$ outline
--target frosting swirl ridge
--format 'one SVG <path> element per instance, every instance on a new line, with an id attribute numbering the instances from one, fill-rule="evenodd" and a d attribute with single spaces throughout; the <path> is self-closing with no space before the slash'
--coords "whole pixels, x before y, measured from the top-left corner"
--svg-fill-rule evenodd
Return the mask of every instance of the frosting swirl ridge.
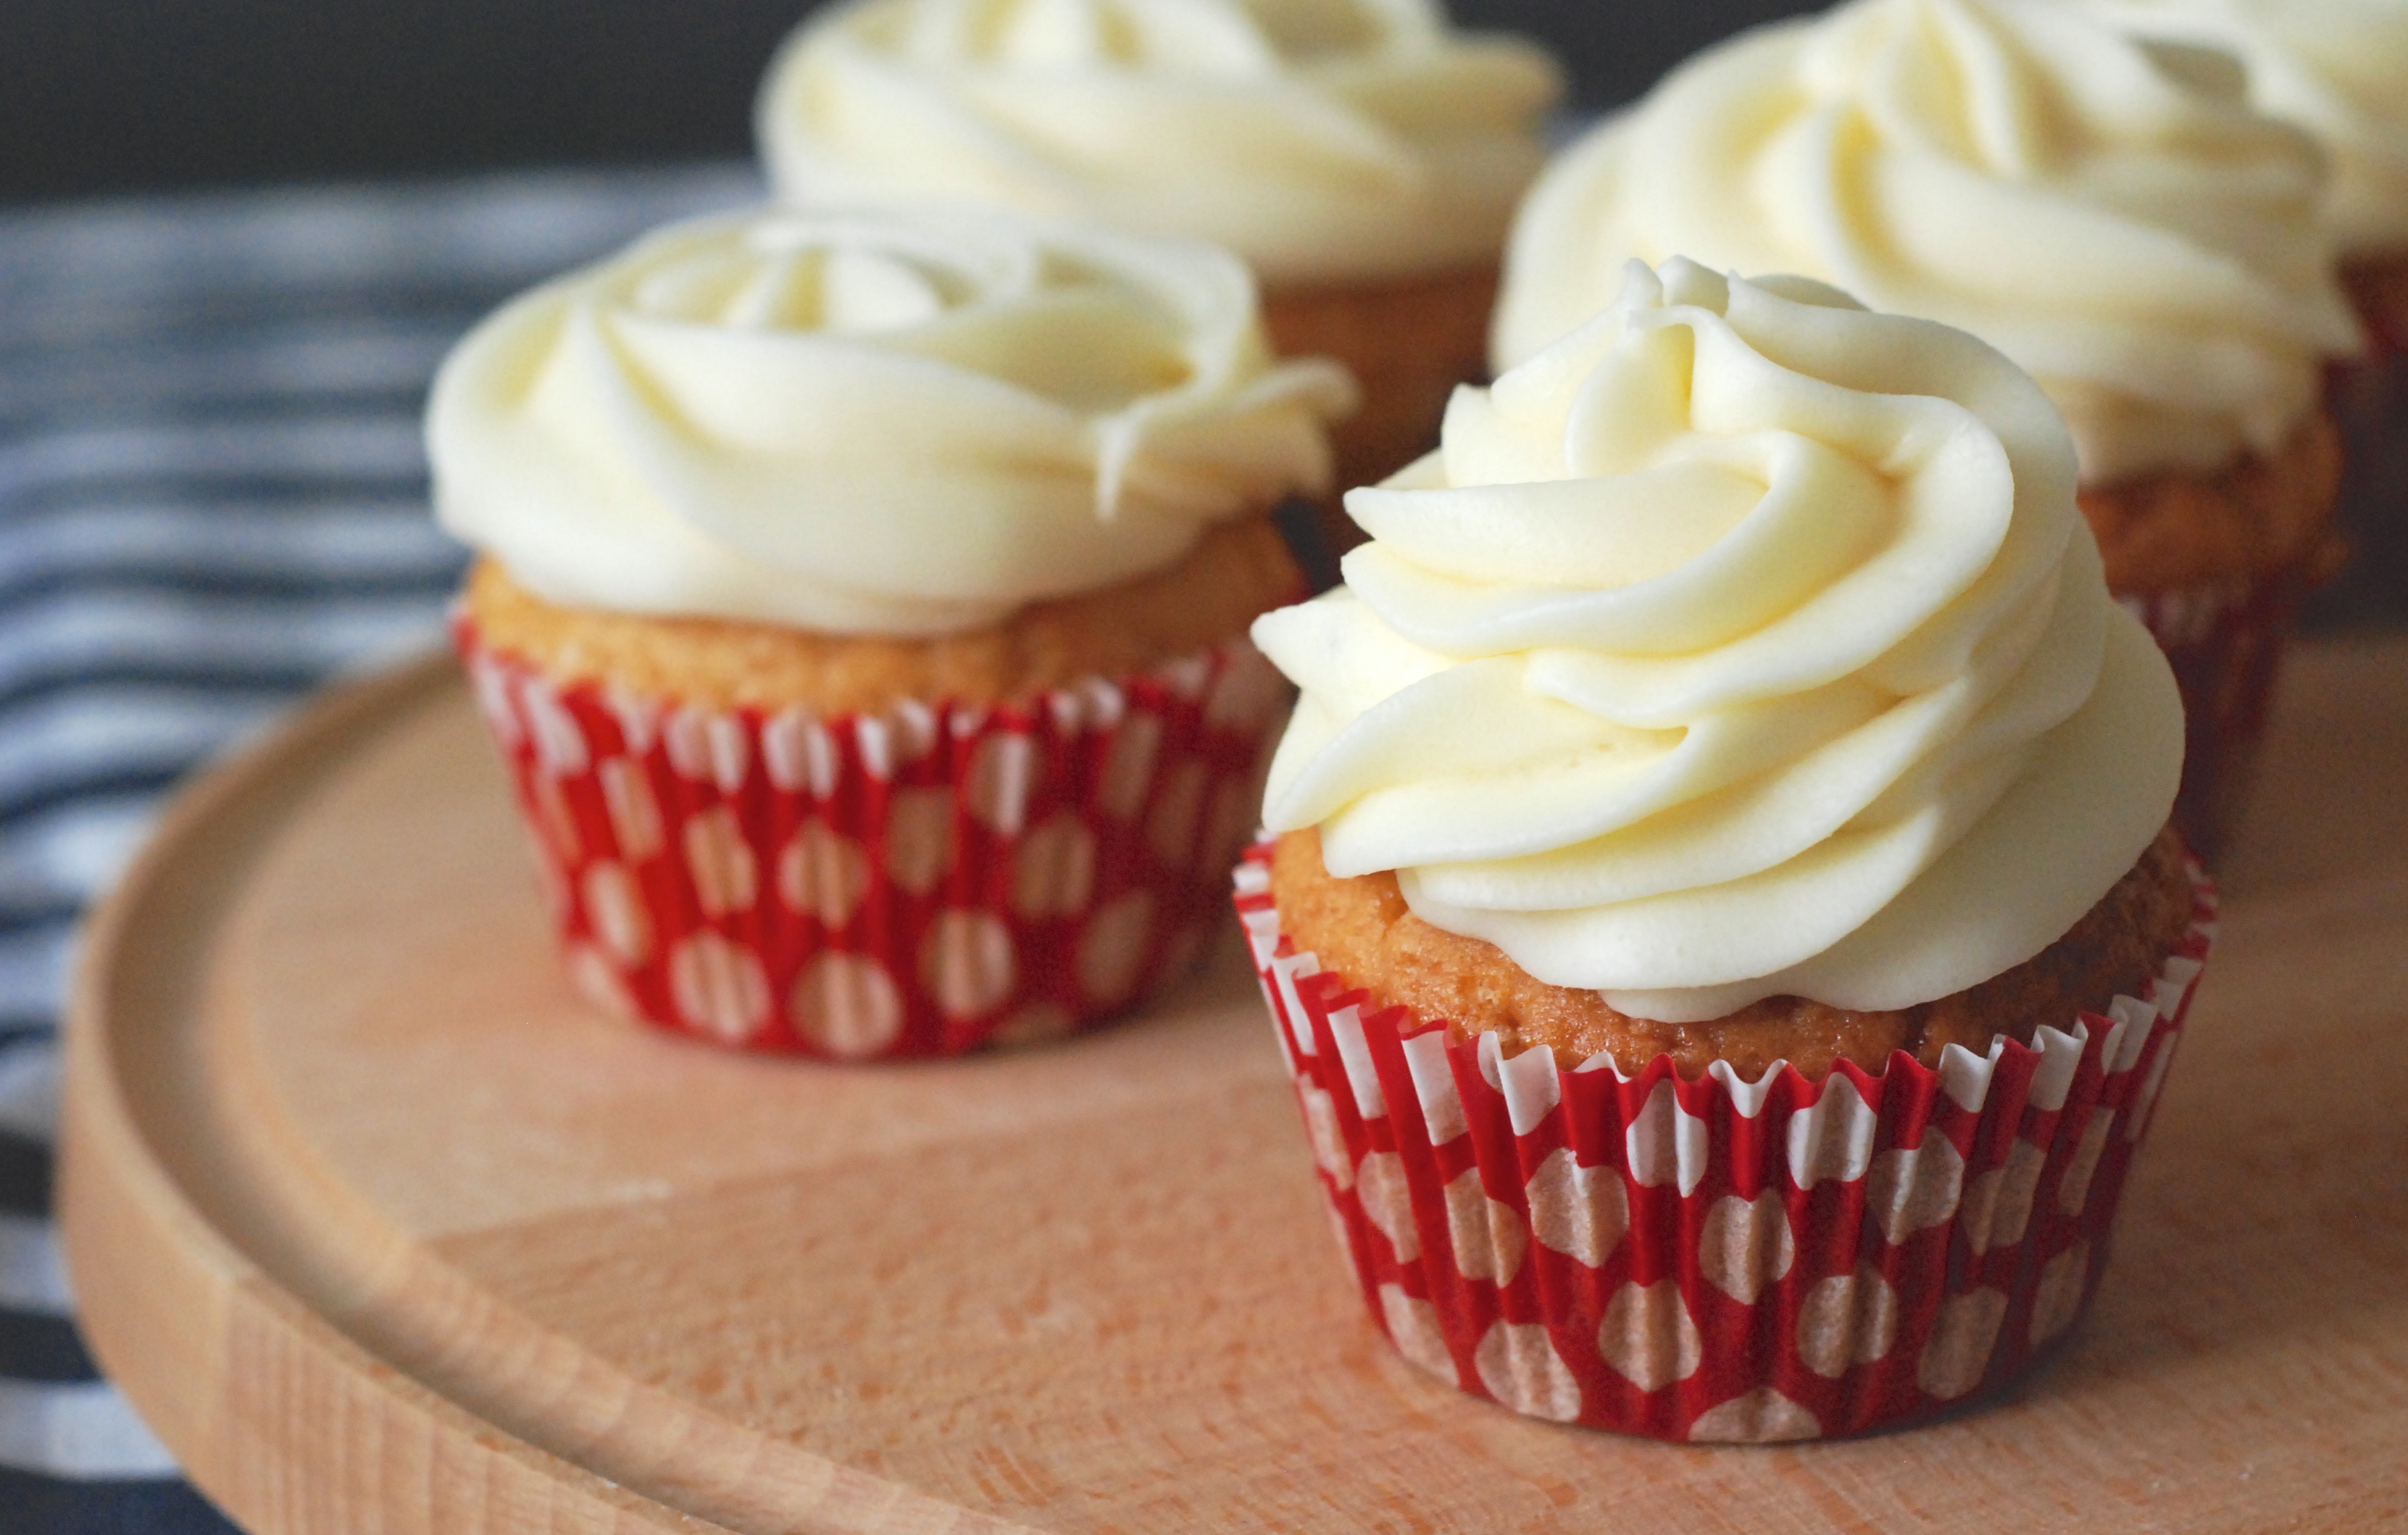
<path id="1" fill-rule="evenodd" d="M 1147 239 L 992 214 L 754 212 L 677 224 L 510 302 L 468 335 L 438 371 L 426 418 L 437 515 L 448 530 L 495 555 L 523 584 L 554 602 L 624 611 L 765 621 L 839 633 L 936 634 L 988 624 L 1032 601 L 1105 587 L 1174 564 L 1213 523 L 1326 484 L 1331 466 L 1323 421 L 1351 407 L 1352 380 L 1328 361 L 1275 363 L 1259 325 L 1252 278 L 1235 257 L 1197 243 Z"/>
<path id="2" fill-rule="evenodd" d="M 2061 423 L 2032 381 L 1981 341 L 1930 322 L 1877 314 L 1803 279 L 1727 280 L 1677 258 L 1657 271 L 1633 262 L 1615 307 L 1483 390 L 1457 392 L 1437 452 L 1379 488 L 1350 492 L 1347 509 L 1374 539 L 1345 558 L 1346 587 L 1256 622 L 1255 642 L 1303 691 L 1271 771 L 1265 822 L 1275 832 L 1319 825 L 1326 866 L 1340 877 L 1393 869 L 1413 911 L 1440 927 L 1493 941 L 1541 982 L 1598 990 L 1626 1014 L 1696 1022 L 1784 993 L 1863 1010 L 1928 1002 L 2000 973 L 2055 941 L 2125 873 L 2163 825 L 2180 773 L 2183 722 L 2170 672 L 2147 635 L 2107 596 L 2095 546 L 2075 508 L 2072 452 Z"/>
<path id="3" fill-rule="evenodd" d="M 1539 124 L 1562 90 L 1559 72 L 1544 51 L 1518 38 L 1452 31 L 1437 0 L 852 0 L 805 22 L 780 50 L 755 106 L 756 136 L 780 195 L 810 206 L 953 200 L 1096 220 L 1121 228 L 1205 238 L 1235 250 L 1276 283 L 1403 275 L 1493 263 L 1519 195 L 1544 158 Z"/>
<path id="4" fill-rule="evenodd" d="M 1567 151 L 1536 184 L 1515 226 L 1493 340 L 1499 368 L 1529 356 L 1608 304 L 1620 262 L 1684 254 L 1742 270 L 1798 272 L 1837 284 L 1883 311 L 1928 317 L 1983 337 L 2033 375 L 2069 420 L 2086 481 L 2101 482 L 2160 469 L 2214 470 L 2243 451 L 2274 452 L 2319 399 L 2322 360 L 2359 344 L 2318 218 L 2324 162 L 2308 136 L 2250 110 L 2236 61 L 2209 50 L 2138 38 L 2068 7 L 1973 0 L 1854 0 L 1821 17 L 1746 33 L 1691 60 L 1641 104 Z"/>
<path id="5" fill-rule="evenodd" d="M 2143 36 L 2157 36 L 2225 50 L 2238 56 L 2247 68 L 2250 98 L 2258 110 L 2312 133 L 2331 157 L 2333 177 L 2325 214 L 2344 255 L 2399 254 L 2408 246 L 2408 9 L 2389 0 L 2072 0 Z"/>

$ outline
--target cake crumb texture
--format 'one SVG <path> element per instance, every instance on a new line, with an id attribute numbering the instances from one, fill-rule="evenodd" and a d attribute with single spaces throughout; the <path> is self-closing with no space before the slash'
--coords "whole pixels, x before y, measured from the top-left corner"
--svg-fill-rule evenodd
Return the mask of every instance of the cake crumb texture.
<path id="1" fill-rule="evenodd" d="M 1402 1004 L 1425 1020 L 1446 1019 L 1458 1036 L 1494 1032 L 1506 1057 L 1544 1044 L 1569 1070 L 1604 1052 L 1627 1074 L 1665 1054 L 1691 1080 L 1724 1059 L 1749 1082 L 1783 1059 L 1814 1079 L 1843 1059 L 1876 1073 L 1901 1049 L 1932 1068 L 1948 1043 L 1984 1054 L 1999 1033 L 2027 1044 L 2042 1023 L 2065 1028 L 2082 1011 L 2102 1011 L 2118 994 L 2138 995 L 2179 944 L 2190 923 L 2193 897 L 2178 837 L 2164 830 L 2135 866 L 2068 934 L 2032 959 L 1974 987 L 1918 1007 L 1894 1011 L 1856 1011 L 1792 997 L 1772 997 L 1718 1020 L 1675 1024 L 1629 1017 L 1614 1010 L 1595 991 L 1553 986 L 1532 978 L 1495 945 L 1435 927 L 1410 912 L 1392 872 L 1343 878 L 1326 872 L 1317 828 L 1281 836 L 1272 859 L 1272 892 L 1288 941 L 1384 1003 Z"/>
<path id="2" fill-rule="evenodd" d="M 558 682 L 608 682 L 645 696 L 668 697 L 716 708 L 807 709 L 822 714 L 881 710 L 905 698 L 993 704 L 1026 698 L 1095 676 L 1124 676 L 1243 636 L 1256 615 L 1303 596 L 1303 581 L 1283 542 L 1266 518 L 1249 517 L 1214 526 L 1182 560 L 1167 569 L 1101 591 L 1031 605 L 996 625 L 924 638 L 826 635 L 765 623 L 632 614 L 555 605 L 523 588 L 492 557 L 480 559 L 469 575 L 463 604 L 488 647 L 528 663 Z"/>
<path id="3" fill-rule="evenodd" d="M 2319 407 L 2272 456 L 2249 453 L 2212 475 L 2170 471 L 2080 489 L 2078 500 L 2100 545 L 2109 588 L 2118 595 L 2168 593 L 2200 587 L 2240 588 L 2286 571 L 2298 571 L 2310 585 L 2333 575 L 2345 551 L 2332 527 L 2342 475 L 2342 437 L 2330 413 Z"/>

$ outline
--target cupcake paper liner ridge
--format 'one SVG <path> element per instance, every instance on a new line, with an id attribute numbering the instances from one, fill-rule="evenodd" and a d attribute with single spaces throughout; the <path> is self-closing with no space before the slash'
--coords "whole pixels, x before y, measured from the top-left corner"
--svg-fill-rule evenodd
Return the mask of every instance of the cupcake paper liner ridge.
<path id="1" fill-rule="evenodd" d="M 552 679 L 521 658 L 489 649 L 465 616 L 453 627 L 477 700 L 513 779 L 572 982 L 606 1010 L 717 1044 L 853 1061 L 945 1054 L 1083 1030 L 1125 1011 L 1187 970 L 1226 900 L 1225 872 L 1252 831 L 1260 778 L 1289 690 L 1252 646 L 1239 640 L 1130 677 L 1089 680 L 1021 707 L 907 703 L 873 715 L 706 708 Z"/>
<path id="2" fill-rule="evenodd" d="M 2194 922 L 2144 997 L 2117 997 L 2108 1011 L 2038 1029 L 2029 1047 L 2000 1038 L 1984 1057 L 1951 1045 L 1935 1070 L 1899 1052 L 1877 1075 L 1844 1062 L 1817 1083 L 1783 1065 L 1746 1083 L 1725 1064 L 1688 1083 L 1661 1056 L 1627 1078 L 1604 1055 L 1567 1072 L 1544 1047 L 1503 1059 L 1493 1036 L 1451 1040 L 1447 1027 L 1376 1001 L 1287 942 L 1271 899 L 1268 842 L 1251 849 L 1237 871 L 1237 904 L 1299 1103 L 1324 1195 L 1373 1317 L 1406 1360 L 1451 1384 L 1540 1418 L 1673 1441 L 1765 1442 L 1847 1435 L 1928 1417 L 2006 1383 L 2072 1327 L 2100 1279 L 2128 1169 L 2162 1088 L 2214 929 L 2215 892 L 2194 862 Z"/>

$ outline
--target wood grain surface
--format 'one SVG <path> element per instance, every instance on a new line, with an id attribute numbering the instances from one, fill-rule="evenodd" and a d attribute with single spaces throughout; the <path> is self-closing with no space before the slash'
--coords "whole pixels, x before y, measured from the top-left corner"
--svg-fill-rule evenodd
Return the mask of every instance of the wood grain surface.
<path id="1" fill-rule="evenodd" d="M 209 1494 L 252 1531 L 1138 1531 L 2350 1529 L 2408 1519 L 2408 640 L 2312 648 L 2290 675 L 2256 817 L 2228 875 L 2224 937 L 2127 1207 L 2104 1293 L 2071 1348 L 2019 1393 L 1934 1427 L 1853 1442 L 1767 1449 L 1668 1447 L 1540 1424 L 1445 1389 L 1390 1356 L 1333 1248 L 1262 1006 L 1234 943 L 1183 992 L 1119 1031 L 1037 1052 L 880 1069 L 737 1058 L 644 1033 L 586 1011 L 557 977 L 525 852 L 464 689 L 437 663 L 342 697 L 193 794 L 93 928 L 71 1040 L 62 1200 L 78 1297 L 97 1354 Z"/>

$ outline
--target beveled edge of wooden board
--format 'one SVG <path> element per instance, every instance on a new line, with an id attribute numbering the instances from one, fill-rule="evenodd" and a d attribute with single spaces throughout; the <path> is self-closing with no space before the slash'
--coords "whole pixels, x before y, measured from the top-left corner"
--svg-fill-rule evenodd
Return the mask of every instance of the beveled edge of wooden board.
<path id="1" fill-rule="evenodd" d="M 456 1535 L 483 1528 L 614 1531 L 723 1528 L 655 1502 L 494 1427 L 362 1345 L 291 1291 L 208 1217 L 155 1134 L 179 1109 L 122 1069 L 128 1052 L 169 1044 L 222 908 L 254 857 L 293 810 L 392 726 L 462 684 L 455 661 L 437 654 L 338 690 L 185 791 L 87 928 L 66 1025 L 57 1208 L 83 1328 L 94 1356 L 203 1491 L 254 1534 L 373 1528 L 393 1535 Z M 286 1425 L 374 1446 L 366 1456 L 322 1444 L 313 1457 L 284 1439 Z M 398 1485 L 422 1496 L 392 1499 Z"/>

